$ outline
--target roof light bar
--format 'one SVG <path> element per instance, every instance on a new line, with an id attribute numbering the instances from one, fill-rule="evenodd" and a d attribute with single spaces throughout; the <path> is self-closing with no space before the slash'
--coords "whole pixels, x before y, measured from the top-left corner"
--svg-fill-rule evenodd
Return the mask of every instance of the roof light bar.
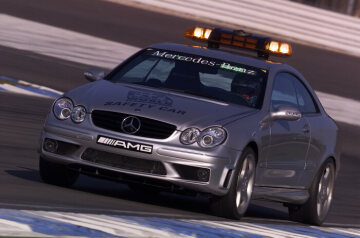
<path id="1" fill-rule="evenodd" d="M 288 56 L 291 55 L 291 47 L 289 43 L 276 41 L 272 40 L 271 41 L 267 43 L 265 49 L 270 51 L 271 53 L 284 55 Z"/>
<path id="2" fill-rule="evenodd" d="M 270 54 L 274 55 L 283 56 L 290 56 L 292 53 L 291 45 L 288 43 L 275 40 L 271 39 L 272 38 L 252 34 L 241 30 L 230 30 L 219 28 L 212 28 L 200 27 L 196 26 L 185 31 L 184 36 L 193 40 L 197 41 L 208 42 L 208 48 L 218 48 L 222 45 L 227 46 L 255 51 L 257 52 L 259 57 L 268 58 Z"/>
<path id="3" fill-rule="evenodd" d="M 198 27 L 194 27 L 190 29 L 189 28 L 186 32 L 185 30 L 184 36 L 195 40 L 200 40 L 207 41 L 213 29 L 211 28 Z"/>

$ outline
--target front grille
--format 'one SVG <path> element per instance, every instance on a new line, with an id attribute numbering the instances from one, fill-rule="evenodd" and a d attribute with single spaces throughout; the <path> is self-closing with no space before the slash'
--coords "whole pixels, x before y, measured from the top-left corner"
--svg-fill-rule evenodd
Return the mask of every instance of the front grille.
<path id="1" fill-rule="evenodd" d="M 140 130 L 133 135 L 144 137 L 159 139 L 166 139 L 176 130 L 176 126 L 170 124 L 155 120 L 147 118 L 135 116 L 140 120 L 141 124 Z M 121 124 L 123 120 L 127 117 L 133 115 L 126 114 L 107 111 L 96 110 L 92 112 L 92 120 L 94 124 L 98 127 L 122 133 L 124 133 L 121 128 Z"/>
<path id="2" fill-rule="evenodd" d="M 92 149 L 87 149 L 82 155 L 82 159 L 91 162 L 98 164 L 119 168 L 127 170 L 147 173 L 161 175 L 166 175 L 166 170 L 164 166 L 161 162 L 143 159 L 116 154 L 98 150 Z"/>

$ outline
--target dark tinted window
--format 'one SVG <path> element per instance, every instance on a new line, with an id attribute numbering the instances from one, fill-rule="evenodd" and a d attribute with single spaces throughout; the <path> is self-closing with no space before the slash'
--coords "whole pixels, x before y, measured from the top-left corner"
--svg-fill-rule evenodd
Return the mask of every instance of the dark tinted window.
<path id="1" fill-rule="evenodd" d="M 289 73 L 281 73 L 276 76 L 273 89 L 272 96 L 272 106 L 273 110 L 276 110 L 278 106 L 282 105 L 286 105 L 291 106 L 298 108 L 301 113 L 314 113 L 318 112 L 318 108 L 314 102 L 312 97 L 309 92 L 300 80 L 291 74 Z"/>
<path id="2" fill-rule="evenodd" d="M 296 95 L 296 91 L 293 83 L 291 77 L 287 77 L 290 75 L 285 73 L 281 73 L 276 76 L 274 83 L 271 100 L 272 108 L 273 110 L 277 110 L 279 106 L 285 105 L 286 106 L 290 106 L 298 108 L 298 104 Z"/>
<path id="3" fill-rule="evenodd" d="M 303 113 L 317 113 L 318 111 L 318 109 L 315 103 L 314 102 L 312 97 L 309 92 L 306 88 L 298 79 L 294 77 L 294 85 L 296 89 L 297 93 L 298 103 L 300 112 Z"/>
<path id="4" fill-rule="evenodd" d="M 214 58 L 210 58 L 202 56 L 170 51 L 153 49 L 147 49 L 128 63 L 122 66 L 110 75 L 108 79 L 115 83 L 127 83 L 136 84 L 184 93 L 236 104 L 257 108 L 261 107 L 266 84 L 267 74 L 267 70 L 237 63 L 224 61 Z"/>

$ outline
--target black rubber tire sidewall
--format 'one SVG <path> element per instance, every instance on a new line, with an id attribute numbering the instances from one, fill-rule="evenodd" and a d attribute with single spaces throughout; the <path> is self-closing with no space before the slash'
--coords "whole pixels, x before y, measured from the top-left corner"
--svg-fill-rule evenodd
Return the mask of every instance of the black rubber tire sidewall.
<path id="1" fill-rule="evenodd" d="M 215 215 L 227 218 L 234 219 L 240 219 L 245 215 L 247 208 L 246 208 L 244 212 L 240 214 L 237 209 L 236 204 L 236 190 L 237 180 L 238 174 L 243 164 L 244 159 L 247 155 L 251 153 L 255 159 L 254 164 L 255 162 L 255 171 L 254 171 L 256 174 L 256 155 L 253 149 L 249 147 L 246 147 L 243 152 L 238 162 L 234 172 L 233 173 L 231 184 L 229 190 L 229 191 L 225 196 L 217 197 L 213 197 L 212 201 L 211 202 L 211 207 L 212 211 Z M 251 195 L 250 198 L 248 199 L 251 199 Z"/>
<path id="2" fill-rule="evenodd" d="M 308 224 L 314 225 L 321 226 L 326 219 L 328 215 L 331 208 L 331 203 L 329 210 L 325 216 L 321 221 L 317 213 L 317 205 L 318 189 L 320 180 L 323 173 L 328 164 L 331 164 L 332 168 L 332 172 L 335 180 L 335 167 L 334 162 L 330 159 L 325 161 L 316 175 L 312 184 L 309 190 L 309 198 L 307 202 L 303 205 L 294 205 L 289 207 L 289 211 L 290 219 L 296 221 Z"/>

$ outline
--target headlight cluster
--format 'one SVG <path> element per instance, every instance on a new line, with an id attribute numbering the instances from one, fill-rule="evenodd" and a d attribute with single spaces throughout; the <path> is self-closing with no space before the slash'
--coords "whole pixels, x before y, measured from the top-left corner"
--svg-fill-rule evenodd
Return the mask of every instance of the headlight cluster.
<path id="1" fill-rule="evenodd" d="M 227 136 L 226 132 L 223 128 L 214 126 L 215 127 L 210 127 L 202 131 L 196 128 L 189 128 L 183 131 L 180 136 L 180 142 L 186 145 L 189 145 L 194 143 L 197 142 L 199 146 L 203 147 L 204 148 L 211 148 L 216 146 L 224 142 Z"/>
<path id="2" fill-rule="evenodd" d="M 82 106 L 74 106 L 71 100 L 67 98 L 60 98 L 54 103 L 53 110 L 55 117 L 61 120 L 65 120 L 69 118 L 71 118 L 73 122 L 78 123 L 80 123 L 84 121 L 86 116 L 86 109 Z"/>

